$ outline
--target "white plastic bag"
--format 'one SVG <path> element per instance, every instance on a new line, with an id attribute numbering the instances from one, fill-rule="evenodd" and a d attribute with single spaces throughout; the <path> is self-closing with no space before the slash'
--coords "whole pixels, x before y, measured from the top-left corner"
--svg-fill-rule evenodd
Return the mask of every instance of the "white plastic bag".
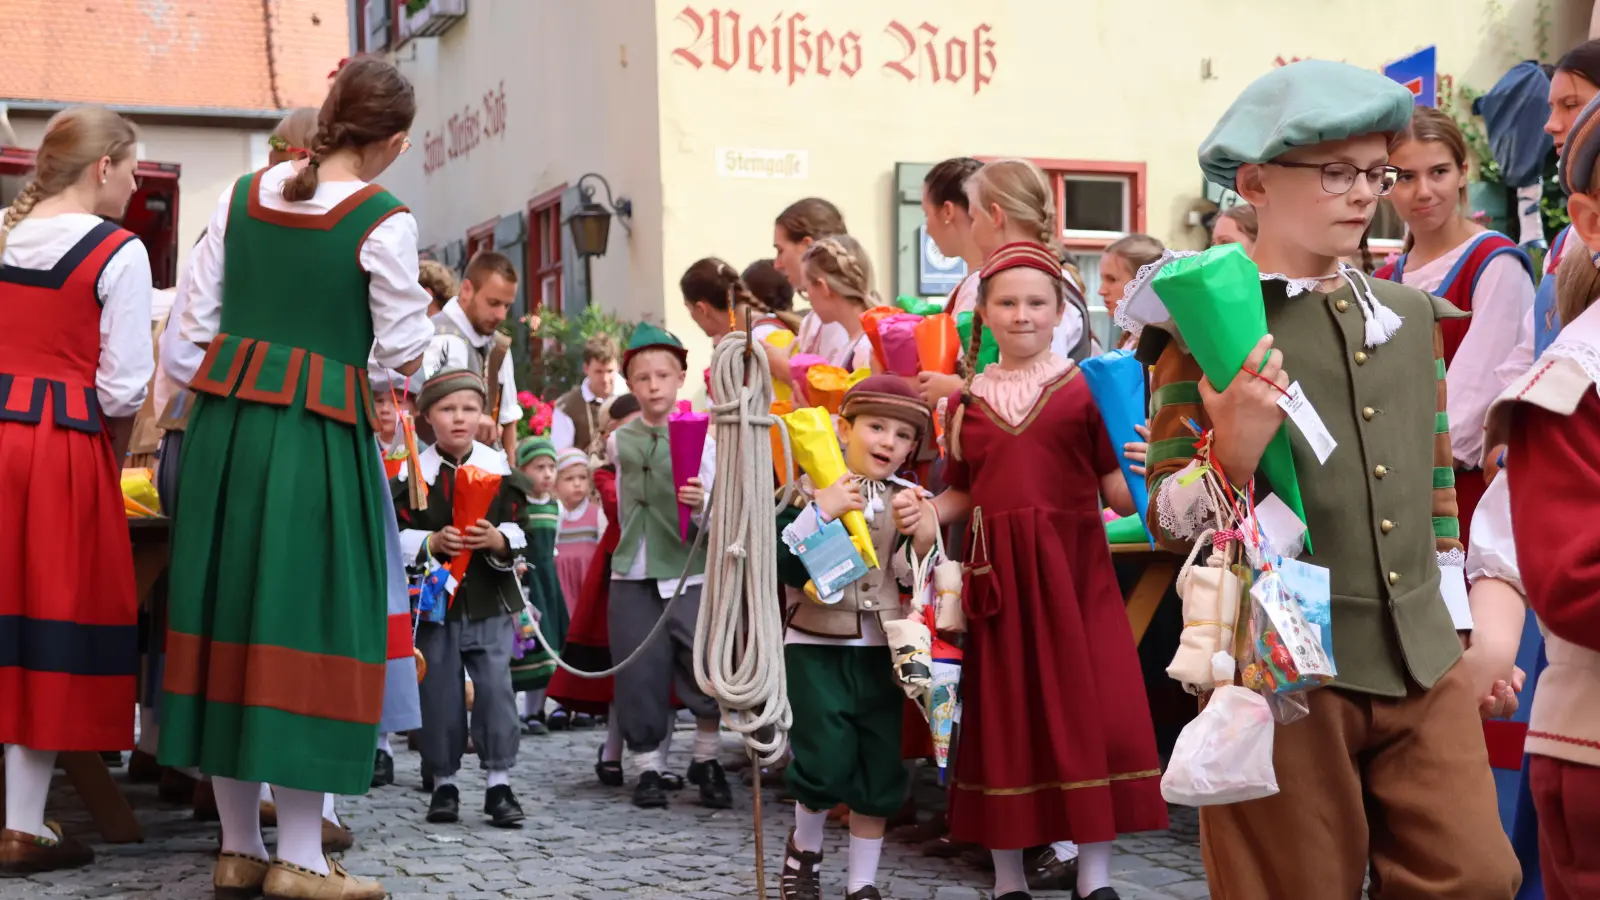
<path id="1" fill-rule="evenodd" d="M 1279 792 L 1273 764 L 1274 719 L 1265 699 L 1251 690 L 1231 685 L 1216 688 L 1204 710 L 1184 728 L 1175 745 L 1171 760 L 1161 782 L 1163 798 L 1169 802 L 1189 806 L 1223 805 L 1272 796 Z"/>

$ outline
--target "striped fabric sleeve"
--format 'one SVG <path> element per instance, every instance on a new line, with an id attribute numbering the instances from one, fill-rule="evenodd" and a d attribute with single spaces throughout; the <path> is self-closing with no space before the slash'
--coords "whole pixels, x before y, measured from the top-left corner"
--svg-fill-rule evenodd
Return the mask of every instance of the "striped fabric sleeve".
<path id="1" fill-rule="evenodd" d="M 1184 422 L 1191 418 L 1203 429 L 1209 429 L 1210 423 L 1200 398 L 1198 384 L 1203 372 L 1193 357 L 1183 352 L 1174 340 L 1166 345 L 1152 370 L 1150 422 L 1150 443 L 1146 463 L 1149 500 L 1146 515 L 1151 532 L 1162 546 L 1179 553 L 1187 553 L 1193 540 L 1176 538 L 1162 528 L 1157 507 L 1161 485 L 1168 477 L 1181 470 L 1194 458 L 1196 437 Z"/>
<path id="2" fill-rule="evenodd" d="M 1450 438 L 1447 411 L 1447 390 L 1442 329 L 1436 324 L 1434 338 L 1436 390 L 1436 401 L 1433 472 L 1432 517 L 1437 552 L 1443 554 L 1452 551 L 1465 551 L 1461 541 L 1454 473 L 1454 456 Z"/>

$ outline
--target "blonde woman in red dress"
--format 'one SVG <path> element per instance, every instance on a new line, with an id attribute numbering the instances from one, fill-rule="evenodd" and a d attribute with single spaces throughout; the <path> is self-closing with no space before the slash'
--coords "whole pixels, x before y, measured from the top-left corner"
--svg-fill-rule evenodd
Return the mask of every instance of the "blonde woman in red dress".
<path id="1" fill-rule="evenodd" d="M 1086 900 L 1116 900 L 1108 881 L 1112 842 L 1118 834 L 1165 829 L 1169 821 L 1159 785 L 1159 762 L 1136 649 L 1111 561 L 1101 517 L 1101 498 L 1123 514 L 1134 508 L 1100 414 L 1073 363 L 1051 352 L 1051 339 L 1068 303 L 1058 257 L 1042 244 L 1014 242 L 995 250 L 984 267 L 976 310 L 983 326 L 993 331 L 1001 355 L 952 404 L 947 489 L 929 504 L 903 491 L 894 507 L 902 532 L 911 533 L 927 514 L 945 523 L 971 519 L 966 545 L 971 575 L 964 599 L 969 621 L 962 678 L 962 730 L 950 798 L 951 839 L 989 846 L 996 862 L 996 900 L 1028 900 L 1022 849 L 1067 840 L 1079 844 L 1078 895 Z M 982 330 L 975 326 L 968 353 L 975 357 Z"/>

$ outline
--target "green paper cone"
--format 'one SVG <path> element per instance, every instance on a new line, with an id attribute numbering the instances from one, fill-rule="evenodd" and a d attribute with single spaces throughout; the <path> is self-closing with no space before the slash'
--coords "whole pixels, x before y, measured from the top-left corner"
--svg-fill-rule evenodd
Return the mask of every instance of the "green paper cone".
<path id="1" fill-rule="evenodd" d="M 899 296 L 896 301 L 895 305 L 906 313 L 922 317 L 927 317 L 944 311 L 944 305 L 940 301 L 911 296 Z"/>
<path id="2" fill-rule="evenodd" d="M 1259 270 L 1238 244 L 1226 244 L 1170 263 L 1153 278 L 1150 285 L 1165 306 L 1190 351 L 1213 386 L 1221 390 L 1231 383 L 1260 339 L 1268 333 Z M 1258 466 L 1276 493 L 1304 523 L 1306 518 L 1293 460 L 1286 421 L 1268 445 Z M 1312 549 L 1309 529 L 1306 536 L 1306 550 Z"/>
<path id="3" fill-rule="evenodd" d="M 988 365 L 998 360 L 998 347 L 991 332 L 986 328 L 980 337 L 980 347 L 977 363 L 977 370 L 980 374 Z M 973 314 L 970 310 L 956 315 L 955 319 L 964 357 L 971 338 Z"/>
<path id="4" fill-rule="evenodd" d="M 1141 516 L 1134 514 L 1106 523 L 1106 527 L 1108 542 L 1113 545 L 1128 544 L 1150 546 L 1150 541 Z"/>

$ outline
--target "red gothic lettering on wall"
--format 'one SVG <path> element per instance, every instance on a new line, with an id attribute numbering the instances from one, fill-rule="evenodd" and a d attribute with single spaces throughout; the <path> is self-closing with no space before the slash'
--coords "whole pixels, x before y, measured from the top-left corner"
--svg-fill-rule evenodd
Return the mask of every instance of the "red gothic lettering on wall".
<path id="1" fill-rule="evenodd" d="M 450 116 L 439 130 L 429 129 L 424 132 L 422 144 L 424 152 L 424 171 L 427 176 L 443 168 L 452 161 L 467 156 L 485 139 L 503 135 L 507 129 L 507 110 L 504 82 L 484 92 L 479 105 L 466 104 L 461 111 Z"/>
<path id="2" fill-rule="evenodd" d="M 686 35 L 671 54 L 673 59 L 698 71 L 708 64 L 727 73 L 743 65 L 749 72 L 779 76 L 790 86 L 811 75 L 830 81 L 836 74 L 851 80 L 864 69 L 865 50 L 862 35 L 854 29 L 841 33 L 814 27 L 805 13 L 777 13 L 770 26 L 754 25 L 747 28 L 738 12 L 727 8 L 699 9 L 686 5 L 674 19 L 685 27 Z M 976 25 L 969 37 L 953 35 L 943 39 L 940 25 L 922 21 L 913 27 L 894 19 L 883 28 L 892 41 L 881 68 L 910 83 L 961 85 L 970 82 L 975 95 L 992 82 L 998 62 L 990 24 Z"/>

